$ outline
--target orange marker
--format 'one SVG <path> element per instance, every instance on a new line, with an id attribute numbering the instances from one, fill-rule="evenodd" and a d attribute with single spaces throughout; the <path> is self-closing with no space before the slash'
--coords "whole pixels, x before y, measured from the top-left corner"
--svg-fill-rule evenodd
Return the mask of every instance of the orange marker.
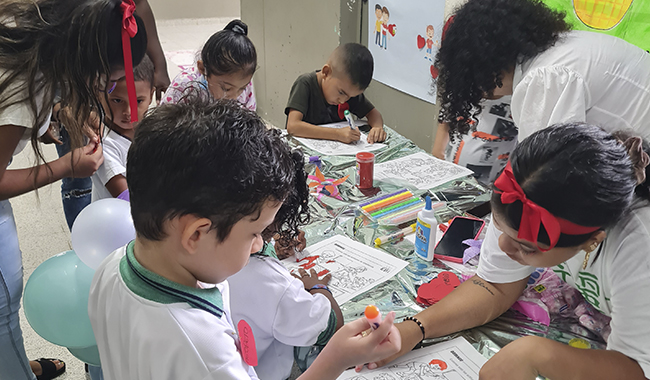
<path id="1" fill-rule="evenodd" d="M 381 314 L 379 310 L 376 306 L 372 305 L 368 305 L 365 309 L 364 313 L 366 318 L 371 326 L 373 330 L 378 328 L 381 322 Z"/>

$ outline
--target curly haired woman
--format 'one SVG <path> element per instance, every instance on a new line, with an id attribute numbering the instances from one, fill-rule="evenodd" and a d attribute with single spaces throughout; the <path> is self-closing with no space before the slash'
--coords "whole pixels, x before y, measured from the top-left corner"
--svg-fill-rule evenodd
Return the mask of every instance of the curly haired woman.
<path id="1" fill-rule="evenodd" d="M 615 37 L 593 32 L 570 31 L 563 14 L 552 10 L 538 0 L 470 0 L 456 12 L 435 62 L 440 74 L 438 83 L 441 93 L 442 101 L 439 119 L 447 124 L 452 139 L 469 133 L 471 123 L 481 111 L 481 101 L 512 94 L 512 116 L 519 131 L 519 142 L 536 131 L 558 122 L 580 121 L 601 126 L 610 131 L 632 128 L 646 138 L 650 132 L 650 55 L 639 48 Z"/>

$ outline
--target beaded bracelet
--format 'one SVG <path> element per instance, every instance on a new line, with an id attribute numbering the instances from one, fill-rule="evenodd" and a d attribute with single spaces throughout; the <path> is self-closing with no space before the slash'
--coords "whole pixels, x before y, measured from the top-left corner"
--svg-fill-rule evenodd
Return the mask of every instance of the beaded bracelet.
<path id="1" fill-rule="evenodd" d="M 415 322 L 419 327 L 422 333 L 422 340 L 424 340 L 426 336 L 425 329 L 423 325 L 417 318 L 409 316 L 409 317 L 404 318 L 404 320 L 409 320 Z"/>
<path id="2" fill-rule="evenodd" d="M 311 289 L 305 289 L 309 292 L 312 290 L 319 289 L 328 291 L 331 295 L 332 293 L 331 291 L 326 285 L 322 284 L 315 284 L 315 285 L 310 288 Z"/>

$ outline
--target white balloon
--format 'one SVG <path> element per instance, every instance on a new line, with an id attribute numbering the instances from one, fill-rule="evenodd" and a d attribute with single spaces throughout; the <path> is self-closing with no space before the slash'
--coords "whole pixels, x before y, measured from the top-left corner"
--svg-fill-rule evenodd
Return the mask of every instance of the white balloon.
<path id="1" fill-rule="evenodd" d="M 97 269 L 102 261 L 115 250 L 125 245 L 135 238 L 135 230 L 130 211 L 130 203 L 120 199 L 111 198 L 100 200 L 92 203 L 83 209 L 78 215 L 74 222 L 71 233 L 72 247 L 83 263 L 93 269 Z"/>

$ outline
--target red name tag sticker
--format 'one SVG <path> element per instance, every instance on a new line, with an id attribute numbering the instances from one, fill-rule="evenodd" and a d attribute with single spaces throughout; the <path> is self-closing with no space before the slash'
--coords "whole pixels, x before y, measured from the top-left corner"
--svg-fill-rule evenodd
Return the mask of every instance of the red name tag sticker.
<path id="1" fill-rule="evenodd" d="M 256 347 L 254 338 L 252 330 L 249 324 L 244 320 L 240 320 L 237 325 L 238 333 L 240 341 L 241 349 L 241 354 L 244 362 L 253 367 L 258 365 L 258 361 Z"/>

